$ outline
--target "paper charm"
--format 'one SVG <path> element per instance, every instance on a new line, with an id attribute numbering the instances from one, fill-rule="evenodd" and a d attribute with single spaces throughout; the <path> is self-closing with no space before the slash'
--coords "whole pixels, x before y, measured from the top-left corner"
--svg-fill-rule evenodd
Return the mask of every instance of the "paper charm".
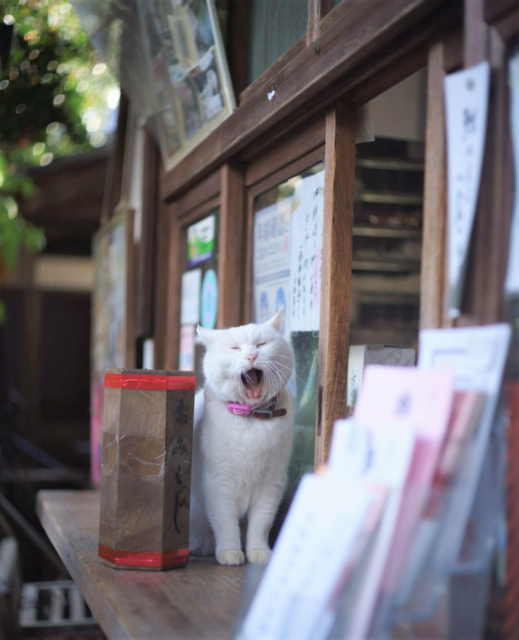
<path id="1" fill-rule="evenodd" d="M 517 296 L 519 293 L 519 196 L 518 192 L 519 186 L 519 54 L 517 54 L 509 61 L 509 79 L 511 98 L 511 108 L 510 112 L 514 165 L 514 178 L 515 190 L 511 234 L 508 269 L 505 286 L 506 292 L 509 296 Z"/>
<path id="2" fill-rule="evenodd" d="M 449 264 L 449 314 L 454 318 L 459 316 L 467 262 L 468 251 L 478 198 L 486 135 L 490 73 L 490 64 L 485 61 L 471 68 L 446 76 L 445 83 L 448 176 Z"/>

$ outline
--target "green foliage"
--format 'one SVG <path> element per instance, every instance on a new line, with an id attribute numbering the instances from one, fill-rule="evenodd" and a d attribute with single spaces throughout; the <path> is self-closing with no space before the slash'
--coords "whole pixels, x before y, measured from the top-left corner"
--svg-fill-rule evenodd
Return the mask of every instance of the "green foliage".
<path id="1" fill-rule="evenodd" d="M 64 0 L 0 0 L 0 21 L 14 26 L 15 32 L 9 65 L 0 78 L 0 260 L 9 268 L 14 268 L 21 246 L 40 250 L 44 244 L 43 232 L 21 218 L 18 212 L 20 201 L 33 195 L 34 185 L 27 171 L 32 167 L 49 165 L 56 157 L 84 152 L 107 141 L 103 129 L 117 102 L 118 89 L 114 80 L 91 46 L 70 3 Z M 0 324 L 2 321 L 2 309 L 0 304 Z"/>

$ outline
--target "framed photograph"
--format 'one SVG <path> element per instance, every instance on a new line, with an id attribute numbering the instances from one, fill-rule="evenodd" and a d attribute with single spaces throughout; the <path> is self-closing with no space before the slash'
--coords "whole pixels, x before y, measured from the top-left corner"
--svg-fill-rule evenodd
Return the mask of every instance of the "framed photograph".
<path id="1" fill-rule="evenodd" d="M 235 101 L 224 49 L 213 0 L 138 0 L 142 36 L 152 85 L 154 115 L 161 152 L 165 168 L 169 170 L 186 154 L 235 110 Z"/>
<path id="2" fill-rule="evenodd" d="M 104 225 L 100 229 L 94 237 L 94 269 L 95 273 L 93 299 L 91 355 L 91 474 L 93 484 L 97 486 L 100 482 L 100 450 L 102 438 L 102 420 L 104 389 L 104 376 L 106 368 L 132 368 L 134 364 L 133 331 L 133 286 L 132 270 L 134 262 L 132 254 L 133 244 L 133 225 L 134 211 L 127 209 L 119 212 Z"/>

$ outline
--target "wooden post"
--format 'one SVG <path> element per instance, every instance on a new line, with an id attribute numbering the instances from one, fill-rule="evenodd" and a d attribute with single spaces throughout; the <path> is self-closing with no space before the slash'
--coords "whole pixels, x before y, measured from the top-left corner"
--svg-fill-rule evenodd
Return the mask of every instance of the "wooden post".
<path id="1" fill-rule="evenodd" d="M 316 466 L 326 461 L 329 451 L 334 421 L 346 415 L 347 372 L 349 345 L 349 327 L 353 222 L 353 197 L 355 166 L 355 150 L 356 121 L 355 108 L 341 99 L 326 114 L 324 221 L 322 257 L 320 328 L 319 337 L 319 365 L 318 410 L 316 432 L 315 461 Z"/>
<path id="2" fill-rule="evenodd" d="M 423 222 L 422 259 L 420 313 L 420 328 L 441 328 L 443 319 L 446 279 L 446 261 L 447 257 L 446 244 L 447 239 L 446 232 L 447 217 L 446 202 L 446 160 L 444 96 L 443 92 L 444 68 L 444 45 L 440 42 L 430 47 L 428 69 L 425 178 Z"/>
<path id="3" fill-rule="evenodd" d="M 309 45 L 320 36 L 320 21 L 334 6 L 333 0 L 309 0 L 308 7 L 307 38 L 307 44 Z"/>
<path id="4" fill-rule="evenodd" d="M 226 328 L 239 325 L 242 321 L 241 315 L 243 290 L 243 254 L 242 247 L 244 246 L 243 225 L 245 213 L 244 208 L 244 183 L 243 172 L 240 166 L 236 165 L 225 164 L 221 170 L 221 195 L 219 245 L 218 270 L 218 307 L 217 324 L 218 328 Z"/>
<path id="5" fill-rule="evenodd" d="M 161 366 L 168 369 L 179 368 L 179 357 L 181 290 L 181 276 L 182 272 L 180 242 L 181 244 L 181 228 L 175 207 L 171 205 L 169 209 L 168 224 L 166 234 L 163 267 L 165 271 L 164 278 L 164 304 L 163 309 L 164 317 L 163 321 L 164 339 L 164 359 Z"/>
<path id="6" fill-rule="evenodd" d="M 171 354 L 166 355 L 166 347 L 168 323 L 170 316 L 168 300 L 169 286 L 169 278 L 170 226 L 173 216 L 171 212 L 172 206 L 163 205 L 160 210 L 157 225 L 157 256 L 156 267 L 155 318 L 154 357 L 154 367 L 159 368 L 175 368 L 176 364 L 171 362 Z"/>
<path id="7" fill-rule="evenodd" d="M 159 204 L 158 199 L 158 183 L 160 171 L 160 160 L 159 153 L 150 131 L 144 130 L 143 191 L 141 237 L 138 244 L 138 257 L 136 271 L 136 336 L 144 338 L 153 336 L 154 308 L 154 273 L 156 258 L 157 224 Z"/>

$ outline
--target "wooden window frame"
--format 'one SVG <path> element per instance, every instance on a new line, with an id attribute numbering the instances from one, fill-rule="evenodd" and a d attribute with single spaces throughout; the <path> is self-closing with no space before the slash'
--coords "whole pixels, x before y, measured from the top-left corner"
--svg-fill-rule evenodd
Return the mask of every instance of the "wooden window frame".
<path id="1" fill-rule="evenodd" d="M 334 422 L 346 414 L 347 373 L 349 346 L 349 314 L 353 227 L 353 186 L 355 171 L 356 112 L 352 104 L 338 100 L 328 111 L 300 130 L 289 134 L 269 151 L 265 151 L 252 161 L 245 170 L 245 179 L 247 204 L 246 221 L 246 256 L 243 317 L 245 322 L 252 321 L 253 295 L 253 244 L 254 200 L 257 196 L 320 162 L 324 162 L 325 184 L 323 232 L 323 254 L 319 346 L 318 398 L 314 463 L 316 467 L 327 461 Z M 336 296 L 337 291 L 343 292 L 343 296 Z"/>
<path id="2" fill-rule="evenodd" d="M 162 303 L 166 318 L 158 329 L 158 347 L 165 355 L 156 361 L 169 368 L 178 366 L 181 265 L 183 227 L 210 210 L 207 193 L 210 185 L 220 205 L 220 226 L 218 327 L 232 326 L 251 319 L 252 273 L 252 202 L 254 195 L 324 158 L 325 186 L 322 285 L 319 361 L 319 384 L 315 458 L 316 466 L 327 460 L 334 421 L 345 416 L 349 341 L 349 315 L 353 226 L 353 185 L 355 170 L 356 109 L 426 64 L 431 44 L 438 33 L 459 23 L 460 9 L 443 0 L 345 0 L 330 11 L 330 0 L 309 0 L 310 7 L 308 32 L 304 43 L 299 42 L 241 94 L 239 108 L 161 180 L 162 218 L 163 269 L 168 299 Z M 276 84 L 274 100 L 268 101 L 265 94 Z"/>
<path id="3" fill-rule="evenodd" d="M 241 321 L 242 259 L 241 251 L 243 208 L 243 173 L 240 165 L 226 164 L 172 204 L 163 208 L 161 231 L 163 249 L 159 256 L 159 262 L 162 266 L 163 279 L 159 286 L 162 292 L 167 292 L 160 304 L 160 312 L 166 317 L 159 329 L 159 337 L 155 353 L 158 366 L 170 369 L 178 368 L 179 356 L 181 279 L 185 269 L 187 227 L 219 207 L 219 237 L 218 278 L 219 288 L 217 318 L 217 328 L 239 325 Z"/>
<path id="4" fill-rule="evenodd" d="M 344 0 L 319 20 L 318 38 L 316 27 L 311 27 L 315 38 L 311 42 L 308 35 L 302 44 L 298 43 L 275 63 L 242 94 L 239 108 L 170 171 L 164 174 L 161 184 L 161 196 L 164 201 L 172 202 L 204 177 L 217 169 L 269 132 L 269 142 L 281 136 L 316 113 L 322 112 L 346 92 L 350 92 L 352 104 L 362 105 L 373 96 L 362 90 L 371 80 L 376 84 L 374 96 L 396 83 L 391 67 L 406 66 L 406 76 L 424 65 L 429 43 L 450 25 L 460 19 L 459 6 L 446 0 Z M 324 12 L 320 7 L 325 0 L 309 0 L 313 7 L 311 14 L 321 16 Z M 267 94 L 275 84 L 276 91 L 274 99 L 267 101 Z"/>

